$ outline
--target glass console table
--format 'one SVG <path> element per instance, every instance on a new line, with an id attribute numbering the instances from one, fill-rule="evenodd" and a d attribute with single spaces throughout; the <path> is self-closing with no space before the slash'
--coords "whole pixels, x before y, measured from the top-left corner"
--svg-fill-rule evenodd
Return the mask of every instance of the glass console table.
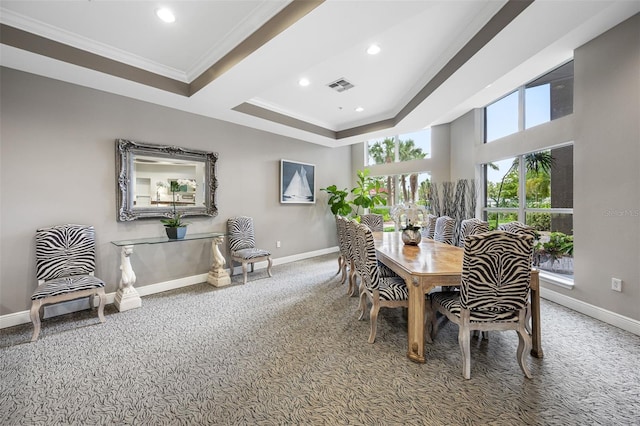
<path id="1" fill-rule="evenodd" d="M 157 237 L 126 240 L 112 241 L 111 243 L 116 246 L 121 248 L 121 277 L 118 290 L 117 290 L 114 303 L 119 311 L 123 311 L 140 307 L 141 305 L 141 299 L 138 293 L 134 287 L 136 277 L 131 264 L 130 257 L 133 252 L 134 246 L 139 245 L 154 244 L 177 243 L 185 241 L 189 241 L 207 239 L 212 239 L 212 255 L 213 259 L 211 268 L 208 274 L 207 282 L 212 285 L 219 287 L 230 284 L 230 278 L 224 267 L 225 263 L 225 259 L 219 249 L 219 245 L 224 242 L 224 233 L 204 233 L 188 234 L 182 239 L 173 240 L 166 237 Z"/>

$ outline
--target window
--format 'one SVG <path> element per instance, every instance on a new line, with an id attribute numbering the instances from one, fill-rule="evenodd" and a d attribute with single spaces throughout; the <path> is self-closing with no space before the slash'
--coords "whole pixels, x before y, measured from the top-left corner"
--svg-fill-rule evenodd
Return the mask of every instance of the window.
<path id="1" fill-rule="evenodd" d="M 567 278 L 573 279 L 573 144 L 561 147 L 525 154 L 515 157 L 483 165 L 485 180 L 485 218 L 489 221 L 491 230 L 497 228 L 499 224 L 517 220 L 535 228 L 540 235 L 536 248 L 535 262 L 541 270 Z"/>
<path id="2" fill-rule="evenodd" d="M 431 147 L 431 135 L 430 128 L 416 132 L 395 136 L 388 137 L 381 139 L 368 141 L 367 146 L 367 165 L 409 161 L 419 159 L 429 158 Z"/>
<path id="3" fill-rule="evenodd" d="M 372 213 L 376 213 L 383 214 L 385 223 L 385 230 L 393 230 L 394 225 L 390 214 L 390 210 L 394 205 L 404 203 L 413 203 L 429 207 L 430 174 L 423 172 L 410 173 L 393 175 L 375 176 L 382 181 L 384 186 L 384 191 L 387 195 L 387 206 L 379 206 L 371 210 Z"/>
<path id="4" fill-rule="evenodd" d="M 563 65 L 529 83 L 508 95 L 485 107 L 485 142 L 487 143 L 515 133 L 559 118 L 573 113 L 573 60 Z"/>
<path id="5" fill-rule="evenodd" d="M 516 133 L 519 129 L 518 120 L 518 109 L 519 95 L 516 91 L 493 103 L 485 108 L 485 141 L 488 142 Z"/>

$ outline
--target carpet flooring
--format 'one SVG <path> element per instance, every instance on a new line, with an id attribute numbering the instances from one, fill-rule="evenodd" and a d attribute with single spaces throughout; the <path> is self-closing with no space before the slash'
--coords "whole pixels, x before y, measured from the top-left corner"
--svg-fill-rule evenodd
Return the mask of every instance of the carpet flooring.
<path id="1" fill-rule="evenodd" d="M 369 322 L 357 320 L 357 298 L 346 297 L 346 286 L 338 282 L 336 254 L 275 266 L 270 279 L 264 270 L 257 270 L 243 286 L 241 274 L 233 277 L 232 285 L 220 289 L 201 284 L 144 297 L 141 308 L 120 313 L 111 304 L 105 310 L 106 322 L 100 325 L 95 311 L 84 311 L 44 320 L 39 340 L 29 344 L 32 328 L 27 324 L 0 330 L 0 425 L 486 425 L 640 425 L 640 337 L 544 300 L 541 306 L 544 359 L 527 358 L 534 379 L 525 379 L 516 361 L 517 336 L 515 332 L 491 332 L 488 340 L 472 339 L 471 380 L 463 380 L 456 325 L 443 326 L 433 344 L 426 344 L 426 364 L 415 364 L 406 358 L 406 320 L 401 309 L 381 309 L 376 342 L 368 345 Z"/>

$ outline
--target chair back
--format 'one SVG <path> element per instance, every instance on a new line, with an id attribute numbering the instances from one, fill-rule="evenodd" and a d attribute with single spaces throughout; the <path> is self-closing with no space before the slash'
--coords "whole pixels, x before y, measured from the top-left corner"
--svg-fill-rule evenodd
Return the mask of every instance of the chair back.
<path id="1" fill-rule="evenodd" d="M 384 219 L 382 214 L 365 214 L 361 216 L 361 223 L 368 226 L 373 232 L 384 231 Z"/>
<path id="2" fill-rule="evenodd" d="M 497 229 L 507 232 L 519 234 L 523 234 L 532 236 L 534 240 L 538 238 L 537 232 L 534 228 L 523 223 L 518 221 L 513 221 L 505 224 L 500 224 Z"/>
<path id="3" fill-rule="evenodd" d="M 432 214 L 428 214 L 426 218 L 426 222 L 425 226 L 422 227 L 422 236 L 426 238 L 433 239 L 434 239 L 436 224 L 438 217 Z"/>
<path id="4" fill-rule="evenodd" d="M 472 218 L 470 219 L 466 219 L 461 222 L 459 239 L 458 246 L 463 247 L 464 245 L 465 238 L 470 235 L 474 235 L 485 232 L 489 232 L 489 223 L 481 220 L 477 218 Z"/>
<path id="5" fill-rule="evenodd" d="M 454 234 L 456 223 L 455 219 L 448 216 L 444 216 L 437 218 L 436 223 L 434 236 L 434 240 L 448 244 L 454 245 Z"/>
<path id="6" fill-rule="evenodd" d="M 472 319 L 483 319 L 492 320 L 511 317 L 513 312 L 524 308 L 527 304 L 531 273 L 533 238 L 528 235 L 510 233 L 502 231 L 493 231 L 469 236 L 465 239 L 462 276 L 461 280 L 460 301 L 461 308 L 470 310 Z"/>
<path id="7" fill-rule="evenodd" d="M 253 220 L 251 217 L 243 216 L 231 218 L 227 220 L 227 226 L 228 236 L 227 236 L 229 247 L 231 252 L 249 248 L 255 248 L 255 238 Z"/>
<path id="8" fill-rule="evenodd" d="M 349 257 L 348 256 L 346 244 L 346 219 L 339 215 L 335 216 L 336 223 L 337 235 L 340 253 L 345 258 Z"/>
<path id="9" fill-rule="evenodd" d="M 95 231 L 93 226 L 70 224 L 66 224 L 36 230 L 36 279 L 45 281 L 57 278 L 76 275 L 86 275 L 95 272 Z"/>
<path id="10" fill-rule="evenodd" d="M 361 279 L 368 291 L 372 291 L 379 288 L 380 278 L 380 272 L 378 267 L 378 263 L 372 231 L 365 225 L 358 223 L 354 223 L 355 231 L 356 234 L 355 239 L 356 268 Z"/>
<path id="11" fill-rule="evenodd" d="M 356 230 L 355 225 L 358 223 L 354 220 L 343 218 L 345 225 L 345 246 L 346 256 L 348 260 L 355 262 L 356 258 L 356 249 L 355 242 Z"/>

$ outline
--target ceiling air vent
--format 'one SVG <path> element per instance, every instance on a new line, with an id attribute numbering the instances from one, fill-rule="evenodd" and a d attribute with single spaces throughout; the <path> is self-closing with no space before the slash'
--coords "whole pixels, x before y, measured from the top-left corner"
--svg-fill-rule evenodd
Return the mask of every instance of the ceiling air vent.
<path id="1" fill-rule="evenodd" d="M 354 87 L 354 85 L 343 78 L 342 78 L 328 84 L 328 87 L 338 92 L 342 92 L 352 88 Z"/>

